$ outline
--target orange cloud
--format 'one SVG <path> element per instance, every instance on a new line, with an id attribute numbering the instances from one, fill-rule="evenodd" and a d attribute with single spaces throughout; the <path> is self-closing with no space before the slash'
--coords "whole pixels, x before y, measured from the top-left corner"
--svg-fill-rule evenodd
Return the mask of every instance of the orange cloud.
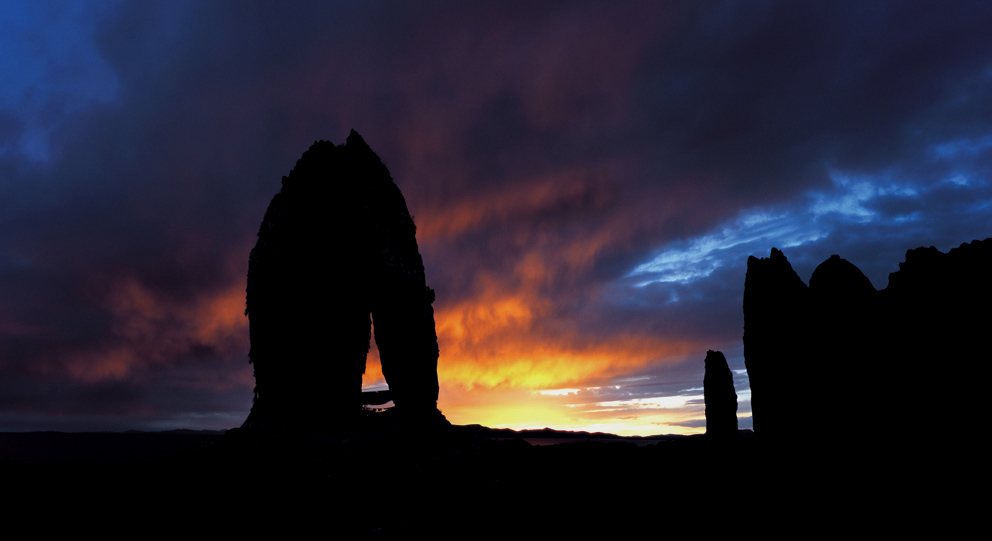
<path id="1" fill-rule="evenodd" d="M 502 291 L 500 283 L 488 279 L 488 288 L 477 296 L 452 304 L 439 302 L 435 315 L 441 357 L 437 366 L 442 393 L 439 405 L 451 421 L 461 424 L 475 423 L 516 428 L 550 427 L 589 430 L 591 426 L 609 427 L 615 433 L 679 433 L 687 431 L 678 427 L 662 430 L 650 422 L 681 421 L 670 412 L 640 411 L 638 417 L 620 421 L 630 408 L 614 407 L 607 413 L 598 415 L 588 408 L 565 399 L 550 398 L 536 391 L 571 387 L 578 388 L 599 385 L 610 378 L 630 373 L 650 365 L 683 358 L 700 347 L 688 341 L 669 341 L 650 336 L 622 333 L 604 338 L 584 335 L 581 330 L 546 319 L 552 316 L 553 302 L 535 292 Z"/>
<path id="2" fill-rule="evenodd" d="M 448 205 L 418 214 L 418 240 L 430 249 L 479 234 L 506 251 L 481 255 L 492 266 L 478 266 L 480 254 L 469 254 L 461 269 L 457 258 L 442 270 L 449 278 L 463 282 L 459 298 L 439 297 L 434 309 L 440 352 L 438 371 L 442 394 L 438 404 L 451 421 L 461 424 L 477 423 L 516 428 L 550 427 L 586 430 L 596 426 L 618 433 L 677 433 L 697 431 L 663 424 L 685 422 L 686 411 L 636 405 L 593 407 L 565 399 L 552 399 L 537 392 L 550 389 L 596 387 L 609 379 L 659 364 L 677 362 L 706 347 L 685 339 L 657 336 L 622 328 L 611 334 L 608 327 L 582 328 L 596 323 L 583 320 L 568 307 L 599 301 L 599 285 L 582 282 L 587 273 L 604 253 L 622 248 L 643 223 L 657 222 L 668 209 L 639 209 L 645 221 L 612 211 L 617 195 L 612 188 L 622 169 L 615 164 L 603 163 L 543 174 L 496 188 L 478 190 Z M 428 278 L 437 277 L 428 267 Z"/>
<path id="3" fill-rule="evenodd" d="M 138 359 L 130 348 L 119 346 L 99 351 L 76 354 L 65 361 L 65 370 L 76 380 L 89 383 L 110 380 L 121 380 L 126 377 Z"/>
<path id="4" fill-rule="evenodd" d="M 595 180 L 607 171 L 597 171 L 596 167 L 584 166 L 583 167 L 539 175 L 528 178 L 512 186 L 497 186 L 472 192 L 459 200 L 443 202 L 444 207 L 427 208 L 422 215 L 417 215 L 417 237 L 422 242 L 455 236 L 489 226 L 506 224 L 522 218 L 571 207 L 601 206 L 610 195 Z"/>
<path id="5" fill-rule="evenodd" d="M 127 379 L 141 369 L 154 365 L 171 365 L 191 356 L 198 350 L 211 350 L 220 355 L 235 356 L 241 353 L 247 362 L 248 336 L 248 321 L 244 314 L 244 285 L 239 283 L 200 298 L 185 302 L 151 290 L 135 279 L 129 277 L 112 288 L 106 302 L 113 319 L 112 331 L 116 341 L 97 350 L 77 353 L 63 360 L 63 369 L 76 379 L 87 382 Z M 242 385 L 247 382 L 244 375 L 231 374 L 230 385 Z M 250 370 L 246 363 L 245 373 L 250 377 Z"/>

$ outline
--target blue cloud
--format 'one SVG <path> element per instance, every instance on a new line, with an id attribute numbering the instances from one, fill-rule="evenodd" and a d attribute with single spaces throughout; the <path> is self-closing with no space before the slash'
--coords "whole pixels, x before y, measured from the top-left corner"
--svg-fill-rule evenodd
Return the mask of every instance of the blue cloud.
<path id="1" fill-rule="evenodd" d="M 924 185 L 895 179 L 888 173 L 852 175 L 831 171 L 832 187 L 828 190 L 811 190 L 795 199 L 772 207 L 754 208 L 742 211 L 736 219 L 722 224 L 704 235 L 670 243 L 631 270 L 621 281 L 630 286 L 641 288 L 654 283 L 694 283 L 707 278 L 718 268 L 741 264 L 750 255 L 763 255 L 773 246 L 784 250 L 812 245 L 838 235 L 849 238 L 869 237 L 875 228 L 905 227 L 911 223 L 931 224 L 949 219 L 963 223 L 978 217 L 992 202 L 985 182 L 958 176 Z M 904 229 L 907 233 L 899 250 L 915 247 L 914 229 Z"/>

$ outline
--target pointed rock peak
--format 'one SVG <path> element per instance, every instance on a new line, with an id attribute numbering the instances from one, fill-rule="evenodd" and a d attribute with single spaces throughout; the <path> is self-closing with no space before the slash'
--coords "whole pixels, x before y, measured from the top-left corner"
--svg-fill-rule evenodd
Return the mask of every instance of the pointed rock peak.
<path id="1" fill-rule="evenodd" d="M 771 250 L 769 257 L 757 259 L 758 258 L 749 257 L 748 261 L 750 264 L 751 258 L 764 263 L 766 267 L 781 268 L 787 268 L 792 271 L 792 267 L 787 258 L 781 250 L 773 247 Z"/>
<path id="2" fill-rule="evenodd" d="M 753 256 L 748 257 L 748 263 L 751 264 L 753 259 L 753 263 L 761 263 L 763 267 L 770 268 L 783 268 L 787 267 L 789 270 L 793 270 L 789 262 L 784 253 L 776 248 L 772 248 L 769 257 L 756 258 Z"/>
<path id="3" fill-rule="evenodd" d="M 366 149 L 371 150 L 367 143 L 364 140 L 361 135 L 357 133 L 353 128 L 349 134 L 346 140 L 346 145 L 351 148 L 358 149 Z"/>
<path id="4" fill-rule="evenodd" d="M 771 284 L 778 283 L 776 287 L 797 288 L 806 289 L 806 285 L 797 274 L 782 251 L 772 247 L 770 257 L 760 258 L 748 257 L 747 265 L 746 284 L 751 283 L 753 288 L 757 283 Z M 767 286 L 758 286 L 762 289 Z"/>
<path id="5" fill-rule="evenodd" d="M 772 248 L 771 252 L 769 257 L 757 257 L 752 255 L 748 257 L 748 264 L 757 263 L 761 263 L 766 264 L 770 262 L 778 262 L 783 261 L 787 262 L 787 260 L 782 252 L 776 248 Z"/>

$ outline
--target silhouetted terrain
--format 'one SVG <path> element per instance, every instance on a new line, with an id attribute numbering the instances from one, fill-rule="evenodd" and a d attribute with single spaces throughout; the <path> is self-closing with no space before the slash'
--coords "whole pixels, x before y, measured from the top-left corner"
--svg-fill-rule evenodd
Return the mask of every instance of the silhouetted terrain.
<path id="1" fill-rule="evenodd" d="M 744 297 L 744 355 L 750 381 L 755 432 L 762 438 L 809 438 L 828 428 L 875 441 L 887 440 L 923 425 L 966 435 L 976 426 L 988 382 L 989 349 L 985 339 L 992 320 L 992 283 L 987 273 L 992 266 L 992 238 L 963 244 L 945 254 L 932 247 L 909 250 L 898 271 L 890 274 L 888 287 L 878 292 L 856 266 L 834 254 L 815 269 L 807 288 L 780 250 L 772 249 L 770 258 L 749 257 Z M 925 378 L 927 395 L 913 395 Z"/>
<path id="2" fill-rule="evenodd" d="M 745 361 L 751 384 L 756 433 L 737 430 L 737 398 L 724 354 L 707 351 L 704 381 L 708 437 L 622 438 L 608 434 L 502 430 L 448 424 L 436 409 L 438 348 L 433 317 L 433 291 L 427 287 L 411 215 L 384 165 L 355 131 L 344 145 L 316 142 L 300 159 L 269 206 L 249 259 L 247 301 L 257 397 L 244 426 L 223 433 L 116 434 L 0 433 L 0 476 L 9 497 L 5 517 L 23 537 L 97 533 L 102 537 L 165 538 L 504 539 L 718 537 L 746 534 L 790 538 L 829 534 L 887 536 L 907 530 L 951 534 L 965 522 L 944 519 L 948 507 L 973 513 L 981 498 L 948 496 L 934 503 L 923 492 L 946 494 L 959 479 L 985 481 L 975 441 L 989 358 L 984 340 L 990 322 L 992 239 L 965 244 L 944 254 L 933 248 L 912 249 L 881 292 L 852 264 L 835 255 L 816 268 L 807 286 L 777 248 L 765 259 L 749 258 L 743 298 Z M 370 318 L 375 321 L 376 339 L 394 408 L 375 412 L 362 409 L 361 379 L 370 342 Z"/>
<path id="3" fill-rule="evenodd" d="M 835 255 L 816 268 L 807 288 L 780 251 L 773 249 L 769 258 L 749 258 L 744 299 L 744 352 L 751 388 L 755 442 L 761 444 L 769 473 L 780 476 L 792 473 L 805 481 L 797 494 L 808 494 L 817 486 L 836 489 L 837 502 L 824 502 L 842 521 L 857 516 L 882 536 L 905 526 L 916 533 L 946 535 L 965 527 L 981 504 L 959 490 L 960 483 L 985 483 L 987 467 L 977 436 L 989 381 L 989 349 L 987 344 L 992 286 L 988 276 L 992 255 L 992 239 L 967 243 L 944 254 L 933 247 L 909 250 L 896 272 L 890 274 L 888 288 L 877 291 L 856 266 Z M 758 501 L 757 508 L 774 515 L 781 504 Z M 821 515 L 822 525 L 832 519 Z"/>
<path id="4" fill-rule="evenodd" d="M 61 517 L 46 531 L 91 530 L 124 536 L 137 533 L 165 536 L 197 532 L 253 538 L 266 536 L 406 539 L 420 533 L 434 539 L 540 538 L 547 535 L 579 534 L 605 536 L 670 531 L 689 531 L 702 519 L 700 503 L 712 487 L 718 487 L 729 498 L 716 505 L 730 512 L 736 504 L 732 494 L 740 480 L 739 462 L 754 454 L 748 438 L 729 445 L 714 446 L 701 437 L 624 438 L 603 434 L 494 430 L 478 426 L 452 427 L 428 434 L 386 421 L 374 421 L 371 427 L 333 435 L 319 432 L 277 435 L 237 429 L 166 457 L 117 455 L 120 460 L 96 462 L 88 458 L 44 462 L 4 459 L 0 467 L 7 489 L 27 496 L 25 513 Z M 95 436 L 126 446 L 126 440 L 155 438 L 166 447 L 186 434 L 48 434 L 50 444 L 86 447 Z M 34 434 L 1 434 L 5 448 L 19 440 L 37 440 Z M 532 446 L 524 438 L 542 438 L 575 442 Z M 727 531 L 735 524 L 728 514 Z"/>
<path id="5" fill-rule="evenodd" d="M 223 434 L 0 434 L 0 473 L 13 500 L 7 514 L 41 534 L 95 532 L 118 537 L 218 536 L 244 538 L 326 537 L 346 539 L 543 539 L 570 536 L 602 539 L 683 536 L 727 536 L 756 531 L 775 536 L 822 535 L 964 534 L 983 502 L 958 488 L 961 481 L 984 481 L 985 472 L 974 436 L 988 357 L 983 342 L 988 322 L 990 240 L 972 242 L 944 254 L 932 249 L 910 250 L 886 289 L 877 292 L 854 265 L 836 256 L 817 267 L 807 288 L 778 250 L 768 259 L 749 259 L 745 298 L 746 363 L 758 402 L 755 434 L 737 438 L 684 437 L 624 438 L 603 434 L 495 430 L 483 427 L 411 423 L 393 413 L 366 413 L 364 420 L 336 430 L 300 426 L 290 431 L 235 429 Z M 707 419 L 712 405 L 729 424 L 731 404 L 722 354 L 707 354 Z M 914 379 L 938 382 L 929 396 L 914 396 Z"/>

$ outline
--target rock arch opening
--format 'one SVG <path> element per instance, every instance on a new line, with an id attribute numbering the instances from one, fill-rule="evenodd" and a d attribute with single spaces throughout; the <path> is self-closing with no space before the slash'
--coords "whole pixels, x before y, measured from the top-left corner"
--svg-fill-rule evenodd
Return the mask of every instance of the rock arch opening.
<path id="1" fill-rule="evenodd" d="M 301 157 L 268 206 L 249 260 L 246 309 L 251 343 L 250 356 L 256 382 L 254 402 L 245 427 L 275 424 L 319 425 L 349 418 L 363 411 L 362 381 L 374 325 L 382 370 L 396 409 L 410 415 L 437 415 L 438 382 L 437 377 L 438 348 L 433 313 L 434 292 L 426 284 L 423 262 L 417 247 L 414 223 L 403 197 L 384 164 L 354 130 L 343 146 L 324 141 L 315 142 Z"/>

